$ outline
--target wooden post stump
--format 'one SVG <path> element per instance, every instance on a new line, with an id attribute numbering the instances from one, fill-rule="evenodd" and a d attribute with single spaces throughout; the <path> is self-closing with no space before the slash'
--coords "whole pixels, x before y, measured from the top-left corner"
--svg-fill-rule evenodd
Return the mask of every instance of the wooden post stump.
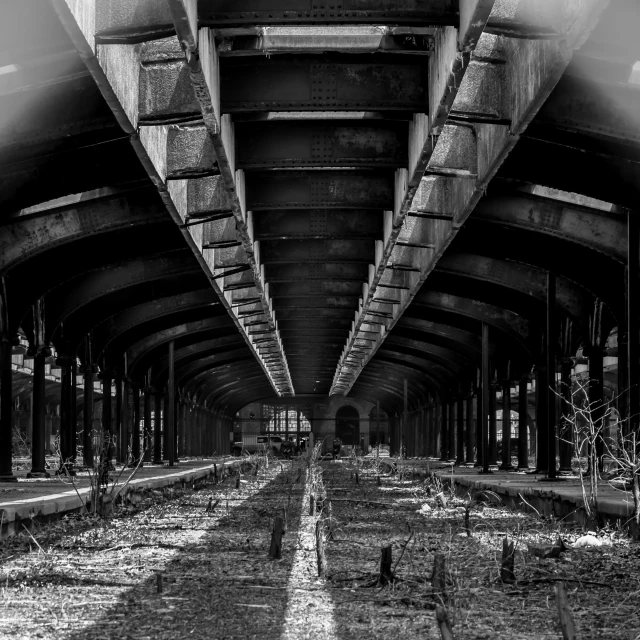
<path id="1" fill-rule="evenodd" d="M 465 508 L 464 521 L 464 526 L 466 533 L 467 536 L 470 537 L 472 536 L 472 533 L 470 525 L 470 507 L 468 504 Z"/>
<path id="2" fill-rule="evenodd" d="M 282 538 L 285 532 L 284 522 L 282 516 L 278 516 L 274 519 L 274 523 L 272 532 L 271 541 L 268 557 L 272 559 L 281 559 L 282 543 Z"/>
<path id="3" fill-rule="evenodd" d="M 315 513 L 315 500 L 314 496 L 310 494 L 309 499 L 309 515 L 314 517 Z"/>
<path id="4" fill-rule="evenodd" d="M 218 477 L 217 468 L 217 464 L 214 463 L 214 468 L 213 475 L 214 485 L 218 484 Z"/>
<path id="5" fill-rule="evenodd" d="M 515 547 L 514 543 L 509 541 L 508 536 L 503 537 L 502 561 L 501 566 L 501 580 L 505 583 L 511 583 L 515 582 L 515 575 L 514 571 L 515 555 L 514 553 Z"/>
<path id="6" fill-rule="evenodd" d="M 439 552 L 434 555 L 434 565 L 432 577 L 432 586 L 435 593 L 444 594 L 446 590 L 446 559 L 444 553 Z"/>
<path id="7" fill-rule="evenodd" d="M 377 479 L 377 486 L 381 486 L 381 478 L 378 474 Z"/>
<path id="8" fill-rule="evenodd" d="M 393 581 L 392 566 L 392 545 L 381 547 L 380 569 L 378 581 L 380 585 L 384 586 Z"/>
<path id="9" fill-rule="evenodd" d="M 326 573 L 326 560 L 324 542 L 324 531 L 323 522 L 320 518 L 316 523 L 316 549 L 317 555 L 318 575 L 320 578 L 324 578 Z"/>
<path id="10" fill-rule="evenodd" d="M 357 471 L 355 474 L 355 484 L 358 485 L 359 483 L 359 475 Z"/>
<path id="11" fill-rule="evenodd" d="M 436 607 L 436 618 L 440 632 L 442 640 L 454 640 L 451 623 L 450 622 L 446 608 L 442 605 L 438 604 Z"/>
<path id="12" fill-rule="evenodd" d="M 572 617 L 568 602 L 567 592 L 563 582 L 558 582 L 555 587 L 556 597 L 561 627 L 564 640 L 576 640 L 575 626 Z"/>
<path id="13" fill-rule="evenodd" d="M 162 593 L 163 591 L 163 585 L 162 576 L 159 572 L 157 575 L 157 593 Z"/>
<path id="14" fill-rule="evenodd" d="M 241 484 L 241 478 L 240 473 L 239 471 L 236 477 L 236 489 L 239 489 Z"/>

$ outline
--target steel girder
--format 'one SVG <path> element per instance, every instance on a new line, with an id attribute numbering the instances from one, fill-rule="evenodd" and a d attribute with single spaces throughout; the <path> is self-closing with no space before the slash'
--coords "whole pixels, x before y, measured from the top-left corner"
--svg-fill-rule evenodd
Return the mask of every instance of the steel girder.
<path id="1" fill-rule="evenodd" d="M 180 312 L 188 311 L 215 304 L 217 300 L 210 288 L 202 289 L 195 286 L 190 291 L 190 283 L 183 283 L 181 292 L 175 295 L 163 297 L 155 297 L 150 301 L 133 305 L 120 312 L 113 315 L 93 327 L 92 332 L 92 343 L 99 353 L 112 342 L 118 340 L 123 334 L 144 324 Z"/>
<path id="2" fill-rule="evenodd" d="M 135 300 L 138 295 L 154 295 L 149 289 L 155 281 L 175 279 L 175 291 L 179 290 L 179 280 L 184 277 L 198 279 L 201 287 L 202 283 L 201 275 L 188 252 L 183 249 L 174 252 L 157 255 L 143 255 L 135 260 L 108 266 L 95 271 L 86 273 L 47 294 L 46 301 L 47 325 L 48 339 L 55 337 L 61 323 L 80 313 L 85 307 L 89 307 L 84 315 L 90 319 L 94 308 L 93 321 L 94 325 L 104 318 L 119 292 L 125 291 L 125 306 L 128 300 Z M 112 308 L 116 312 L 123 308 L 116 303 Z"/>

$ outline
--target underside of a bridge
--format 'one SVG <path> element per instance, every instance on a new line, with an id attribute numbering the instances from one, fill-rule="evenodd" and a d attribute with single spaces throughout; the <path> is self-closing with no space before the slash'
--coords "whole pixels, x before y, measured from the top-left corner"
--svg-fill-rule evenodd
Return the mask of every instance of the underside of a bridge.
<path id="1" fill-rule="evenodd" d="M 442 456 L 471 460 L 486 440 L 496 387 L 519 387 L 527 402 L 527 384 L 535 378 L 539 468 L 547 468 L 555 450 L 559 420 L 550 381 L 570 381 L 579 365 L 588 364 L 592 398 L 613 397 L 621 414 L 637 428 L 640 352 L 638 318 L 640 225 L 635 209 L 640 193 L 640 4 L 635 0 L 336 0 L 6 0 L 0 8 L 0 252 L 2 345 L 0 475 L 10 480 L 13 413 L 30 397 L 33 475 L 44 474 L 44 423 L 48 404 L 59 406 L 62 455 L 75 456 L 77 434 L 100 418 L 105 433 L 133 439 L 134 454 L 144 448 L 171 461 L 182 452 L 228 451 L 230 425 L 238 409 L 266 398 L 318 398 L 342 394 L 376 403 L 390 416 L 402 416 L 393 444 L 419 449 L 439 434 Z M 164 430 L 140 440 L 141 425 L 161 424 Z M 478 429 L 462 418 L 477 405 Z M 101 416 L 92 412 L 101 397 Z"/>

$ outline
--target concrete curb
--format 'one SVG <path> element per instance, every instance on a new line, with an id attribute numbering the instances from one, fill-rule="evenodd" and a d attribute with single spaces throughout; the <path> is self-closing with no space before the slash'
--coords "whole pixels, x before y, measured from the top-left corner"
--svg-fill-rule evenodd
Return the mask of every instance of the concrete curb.
<path id="1" fill-rule="evenodd" d="M 575 495 L 576 491 L 565 491 L 549 488 L 507 486 L 503 483 L 476 479 L 444 472 L 434 471 L 436 475 L 444 485 L 450 485 L 453 478 L 457 493 L 466 494 L 469 489 L 491 491 L 499 495 L 507 507 L 514 509 L 524 509 L 530 512 L 536 511 L 544 516 L 552 516 L 565 521 L 586 525 L 587 521 L 584 509 L 584 501 L 581 495 Z M 627 499 L 616 500 L 602 496 L 598 500 L 598 513 L 603 520 L 629 529 L 629 533 L 635 538 L 640 534 L 633 518 L 633 499 L 630 493 Z"/>
<path id="2" fill-rule="evenodd" d="M 30 530 L 36 524 L 41 524 L 59 519 L 66 514 L 83 510 L 90 492 L 89 488 L 78 489 L 78 494 L 72 487 L 70 490 L 48 496 L 4 502 L 0 502 L 0 539 L 11 536 L 22 530 L 23 526 Z M 214 465 L 217 465 L 218 470 L 240 465 L 244 459 L 216 459 L 201 467 L 179 470 L 174 473 L 148 478 L 133 479 L 117 496 L 117 502 L 137 504 L 151 491 L 160 491 L 165 492 L 207 479 L 213 475 Z M 123 486 L 123 481 L 116 486 Z"/>

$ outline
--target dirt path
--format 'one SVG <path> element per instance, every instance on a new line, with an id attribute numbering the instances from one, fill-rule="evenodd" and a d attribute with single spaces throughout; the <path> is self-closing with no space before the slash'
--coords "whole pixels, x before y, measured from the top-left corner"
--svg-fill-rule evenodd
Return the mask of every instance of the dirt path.
<path id="1" fill-rule="evenodd" d="M 558 532 L 569 542 L 576 541 L 581 532 L 495 506 L 476 506 L 471 511 L 472 537 L 463 530 L 463 504 L 447 496 L 447 508 L 440 508 L 424 477 L 383 478 L 379 487 L 375 477 L 360 468 L 358 485 L 348 463 L 322 463 L 327 498 L 323 515 L 329 536 L 327 541 L 328 577 L 319 581 L 315 553 L 315 518 L 309 516 L 304 462 L 277 463 L 242 476 L 238 490 L 235 475 L 199 491 L 186 490 L 152 500 L 105 523 L 72 518 L 34 533 L 37 544 L 25 534 L 3 541 L 0 557 L 0 638 L 94 639 L 102 638 L 171 639 L 191 638 L 283 640 L 326 638 L 330 640 L 439 638 L 433 611 L 434 597 L 430 582 L 434 553 L 444 551 L 448 565 L 447 599 L 457 638 L 526 639 L 561 638 L 552 590 L 556 580 L 566 579 L 579 639 L 640 640 L 640 547 L 610 531 L 599 532 L 600 547 L 567 552 L 558 559 L 539 560 L 527 553 L 527 544 L 553 540 Z M 506 534 L 517 540 L 516 565 L 517 584 L 503 585 L 498 578 L 502 537 Z M 272 521 L 286 510 L 289 519 L 281 561 L 267 560 Z M 375 586 L 382 544 L 392 544 L 397 581 L 384 589 Z M 158 575 L 162 576 L 162 593 L 158 593 Z"/>

